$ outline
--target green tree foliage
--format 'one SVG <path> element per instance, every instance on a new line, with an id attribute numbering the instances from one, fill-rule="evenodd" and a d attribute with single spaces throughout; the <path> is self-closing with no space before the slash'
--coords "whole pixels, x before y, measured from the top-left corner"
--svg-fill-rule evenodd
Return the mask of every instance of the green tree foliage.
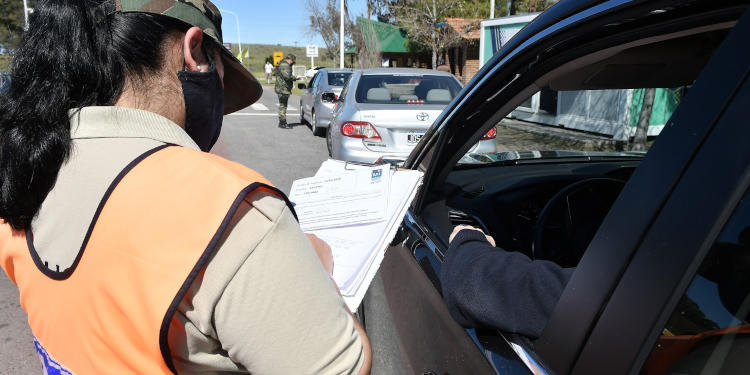
<path id="1" fill-rule="evenodd" d="M 0 0 L 0 50 L 3 50 L 3 53 L 12 53 L 19 46 L 22 36 L 24 25 L 23 2 L 19 0 Z M 29 7 L 34 7 L 34 1 L 27 1 Z"/>
<path id="2" fill-rule="evenodd" d="M 325 44 L 327 56 L 332 59 L 338 59 L 340 51 L 340 41 L 339 37 L 340 27 L 340 4 L 335 0 L 306 0 L 305 7 L 309 15 L 308 31 L 309 35 L 319 35 Z M 352 44 L 351 39 L 353 24 L 348 14 L 348 8 L 345 2 L 345 9 L 344 22 L 345 28 L 344 32 L 345 38 L 345 49 Z"/>
<path id="3" fill-rule="evenodd" d="M 366 18 L 370 19 L 374 16 L 377 21 L 380 22 L 392 24 L 397 24 L 398 22 L 396 15 L 396 7 L 398 4 L 399 0 L 367 0 L 367 11 Z"/>
<path id="4" fill-rule="evenodd" d="M 437 57 L 439 53 L 460 40 L 460 37 L 452 28 L 445 24 L 445 18 L 456 8 L 460 7 L 461 3 L 454 0 L 403 0 L 396 8 L 396 13 L 400 28 L 406 30 L 410 40 L 427 48 L 432 51 L 431 67 L 437 67 Z"/>
<path id="5" fill-rule="evenodd" d="M 560 0 L 495 0 L 495 18 L 503 17 L 509 15 L 508 10 L 510 4 L 510 15 L 545 11 Z M 489 0 L 457 0 L 458 5 L 449 12 L 448 17 L 469 18 L 488 19 L 490 16 L 490 4 Z"/>

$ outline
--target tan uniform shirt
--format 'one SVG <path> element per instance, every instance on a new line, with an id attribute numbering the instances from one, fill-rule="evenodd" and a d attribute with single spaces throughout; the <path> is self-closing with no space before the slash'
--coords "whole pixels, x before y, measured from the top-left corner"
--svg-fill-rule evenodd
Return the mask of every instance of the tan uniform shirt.
<path id="1" fill-rule="evenodd" d="M 178 373 L 220 374 L 232 372 L 262 374 L 357 374 L 364 361 L 362 342 L 345 305 L 290 211 L 282 200 L 267 193 L 260 192 L 252 195 L 236 214 L 220 245 L 181 303 L 170 328 L 169 343 Z M 165 118 L 150 112 L 116 107 L 88 107 L 71 113 L 72 154 L 59 172 L 57 181 L 32 224 L 35 246 L 42 260 L 53 270 L 69 268 L 76 257 L 100 200 L 117 174 L 136 157 L 148 150 L 166 143 L 197 149 L 196 145 L 180 127 Z"/>

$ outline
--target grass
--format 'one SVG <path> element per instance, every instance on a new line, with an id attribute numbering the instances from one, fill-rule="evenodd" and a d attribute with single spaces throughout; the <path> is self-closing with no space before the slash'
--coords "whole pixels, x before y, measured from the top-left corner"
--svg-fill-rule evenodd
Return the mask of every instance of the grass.
<path id="1" fill-rule="evenodd" d="M 306 46 L 301 46 L 297 47 L 266 44 L 243 44 L 243 49 L 248 50 L 248 58 L 244 59 L 244 64 L 263 85 L 267 86 L 265 82 L 265 76 L 263 69 L 266 59 L 273 54 L 274 51 L 279 51 L 285 54 L 292 53 L 297 56 L 296 65 L 299 66 L 305 65 L 305 68 L 310 68 L 310 58 L 306 57 Z M 334 67 L 338 62 L 325 56 L 326 52 L 326 48 L 319 48 L 319 57 L 315 58 L 314 62 L 316 66 Z M 10 69 L 10 63 L 13 57 L 6 55 L 0 55 L 0 72 L 8 72 Z M 299 95 L 303 92 L 297 88 L 296 84 L 301 82 L 308 83 L 309 79 L 297 81 L 296 80 L 292 94 Z M 239 47 L 237 43 L 232 43 L 231 47 L 233 54 L 237 55 L 239 51 Z M 272 82 L 270 87 L 274 87 Z"/>
<path id="2" fill-rule="evenodd" d="M 281 52 L 285 55 L 290 52 L 297 56 L 296 65 L 303 65 L 308 69 L 310 66 L 310 58 L 306 56 L 306 46 L 301 46 L 297 47 L 265 44 L 242 44 L 243 49 L 248 50 L 248 58 L 244 58 L 244 65 L 255 74 L 256 71 L 262 71 L 265 64 L 266 59 L 272 56 L 275 51 Z M 327 57 L 325 48 L 318 48 L 319 56 L 313 59 L 316 66 L 320 66 L 333 67 L 336 61 Z M 232 43 L 231 50 L 235 56 L 239 51 L 239 47 L 237 43 Z"/>

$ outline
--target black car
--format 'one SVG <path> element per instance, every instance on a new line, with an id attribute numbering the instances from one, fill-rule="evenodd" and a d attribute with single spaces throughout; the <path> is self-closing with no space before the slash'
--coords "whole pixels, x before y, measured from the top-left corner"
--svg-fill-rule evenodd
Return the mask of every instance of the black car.
<path id="1" fill-rule="evenodd" d="M 750 374 L 750 124 L 746 110 L 750 107 L 750 14 L 747 1 L 652 0 L 562 1 L 540 15 L 503 46 L 442 113 L 403 165 L 424 172 L 424 182 L 358 311 L 373 344 L 373 374 L 517 374 L 540 373 L 573 374 Z M 453 226 L 468 222 L 493 236 L 499 247 L 576 269 L 538 339 L 486 327 L 466 330 L 452 319 L 441 296 L 441 269 Z M 510 141 L 516 148 L 479 156 L 466 153 L 492 127 L 497 127 L 498 147 Z M 647 132 L 646 151 L 632 151 L 640 129 Z M 551 146 L 538 140 L 553 140 Z"/>

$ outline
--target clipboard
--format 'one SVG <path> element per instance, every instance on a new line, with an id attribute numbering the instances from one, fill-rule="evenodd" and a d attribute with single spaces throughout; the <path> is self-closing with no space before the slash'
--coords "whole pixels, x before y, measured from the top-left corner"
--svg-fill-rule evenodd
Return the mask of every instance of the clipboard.
<path id="1" fill-rule="evenodd" d="M 352 312 L 356 311 L 380 266 L 387 248 L 394 238 L 412 201 L 422 183 L 423 173 L 415 170 L 399 169 L 390 164 L 390 177 L 387 207 L 385 220 L 373 223 L 309 231 L 328 243 L 331 247 L 334 259 L 334 269 L 332 277 L 336 283 L 348 307 Z M 372 168 L 376 165 L 329 159 L 322 164 L 315 176 L 333 175 L 340 173 L 349 173 L 353 170 L 364 168 Z"/>

